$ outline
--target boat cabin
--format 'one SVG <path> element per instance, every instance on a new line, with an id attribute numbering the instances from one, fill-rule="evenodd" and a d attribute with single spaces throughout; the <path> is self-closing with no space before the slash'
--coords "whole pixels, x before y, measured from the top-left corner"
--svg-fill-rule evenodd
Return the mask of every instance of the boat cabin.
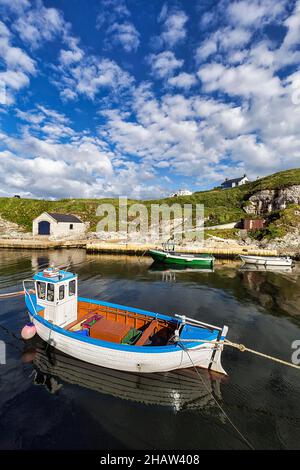
<path id="1" fill-rule="evenodd" d="M 44 307 L 44 319 L 58 326 L 63 327 L 77 319 L 77 305 L 78 301 L 77 296 L 77 285 L 78 281 L 77 276 L 67 271 L 61 271 L 54 268 L 50 268 L 38 273 L 34 276 L 36 295 L 37 305 Z"/>

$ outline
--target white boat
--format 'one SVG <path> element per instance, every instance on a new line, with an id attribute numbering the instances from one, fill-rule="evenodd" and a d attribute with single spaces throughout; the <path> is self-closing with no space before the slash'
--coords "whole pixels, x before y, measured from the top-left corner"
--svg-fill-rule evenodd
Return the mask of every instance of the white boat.
<path id="1" fill-rule="evenodd" d="M 262 256 L 246 255 L 240 255 L 240 257 L 244 263 L 265 266 L 284 266 L 291 267 L 293 263 L 293 260 L 289 257 Z"/>
<path id="2" fill-rule="evenodd" d="M 226 374 L 221 364 L 221 354 L 228 327 L 224 326 L 221 328 L 181 316 L 175 317 L 101 301 L 78 297 L 77 274 L 50 268 L 36 274 L 33 280 L 35 285 L 34 294 L 27 290 L 27 281 L 23 281 L 26 303 L 30 317 L 38 335 L 57 349 L 69 355 L 92 364 L 113 369 L 142 373 L 163 372 L 196 366 Z"/>

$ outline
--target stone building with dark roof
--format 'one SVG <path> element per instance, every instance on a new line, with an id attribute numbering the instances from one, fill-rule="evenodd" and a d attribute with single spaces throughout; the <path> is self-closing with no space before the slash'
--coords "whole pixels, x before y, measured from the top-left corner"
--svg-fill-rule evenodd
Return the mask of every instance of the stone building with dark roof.
<path id="1" fill-rule="evenodd" d="M 76 216 L 69 214 L 55 213 L 45 212 L 33 220 L 33 235 L 35 236 L 40 235 L 45 236 L 66 237 L 70 236 L 79 237 L 85 234 L 86 229 L 86 225 Z"/>

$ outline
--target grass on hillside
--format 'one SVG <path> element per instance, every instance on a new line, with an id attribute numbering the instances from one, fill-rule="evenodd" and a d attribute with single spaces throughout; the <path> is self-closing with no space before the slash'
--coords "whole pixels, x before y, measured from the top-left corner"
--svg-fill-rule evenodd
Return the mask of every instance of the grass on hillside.
<path id="1" fill-rule="evenodd" d="M 165 203 L 169 205 L 177 203 L 182 206 L 185 204 L 204 204 L 205 212 L 205 217 L 209 217 L 206 225 L 214 225 L 228 223 L 237 221 L 242 218 L 250 217 L 244 212 L 243 208 L 250 196 L 255 192 L 264 189 L 279 189 L 291 185 L 300 184 L 300 169 L 294 169 L 281 172 L 244 185 L 240 187 L 225 190 L 219 189 L 194 193 L 190 196 L 143 201 L 128 200 L 128 204 L 135 203 L 140 203 L 145 204 L 150 213 L 150 204 L 160 204 Z M 90 230 L 95 230 L 97 223 L 100 219 L 96 214 L 97 207 L 103 203 L 111 203 L 115 208 L 118 215 L 118 199 L 65 199 L 56 201 L 12 198 L 0 198 L 0 216 L 5 219 L 16 223 L 28 231 L 31 231 L 32 225 L 32 220 L 43 212 L 51 212 L 70 213 L 78 216 L 85 222 L 90 222 Z"/>
<path id="2" fill-rule="evenodd" d="M 300 167 L 295 169 L 287 170 L 276 173 L 260 179 L 253 182 L 248 185 L 250 190 L 249 193 L 252 194 L 258 191 L 268 189 L 282 189 L 294 185 L 300 185 Z"/>
<path id="3" fill-rule="evenodd" d="M 205 230 L 204 234 L 204 238 L 207 239 L 211 238 L 211 236 L 213 236 L 225 239 L 232 239 L 236 240 L 240 239 L 240 230 L 235 228 L 231 229 L 224 229 L 220 230 L 216 229 L 214 230 Z"/>

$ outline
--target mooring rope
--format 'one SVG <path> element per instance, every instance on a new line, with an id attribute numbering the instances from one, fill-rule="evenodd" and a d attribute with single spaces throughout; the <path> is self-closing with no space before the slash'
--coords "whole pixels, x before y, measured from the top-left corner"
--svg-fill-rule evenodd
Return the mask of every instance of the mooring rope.
<path id="1" fill-rule="evenodd" d="M 185 339 L 179 339 L 178 344 L 184 342 L 207 343 L 214 344 L 219 347 L 228 346 L 235 348 L 242 352 L 248 352 L 273 361 L 299 370 L 300 366 L 283 360 L 275 357 L 249 348 L 242 344 L 232 342 L 226 339 L 222 342 L 221 342 L 217 340 L 211 341 L 207 340 L 193 339 L 183 340 Z"/>
<path id="2" fill-rule="evenodd" d="M 0 299 L 3 299 L 17 296 L 22 295 L 26 294 L 25 293 L 24 291 L 17 291 L 15 292 L 3 294 L 0 294 Z"/>
<path id="3" fill-rule="evenodd" d="M 15 340 L 19 341 L 22 339 L 19 337 L 13 332 L 4 326 L 5 325 L 0 324 L 0 328 L 13 338 Z M 12 346 L 20 352 L 22 352 L 20 348 L 19 347 L 12 343 L 7 343 L 5 344 L 10 344 Z"/>
<path id="4" fill-rule="evenodd" d="M 146 255 L 146 254 L 148 251 L 148 249 L 144 251 L 140 256 L 138 255 L 137 254 L 138 263 L 142 262 L 141 261 L 141 258 Z"/>
<path id="5" fill-rule="evenodd" d="M 55 323 L 52 323 L 49 334 L 48 340 L 45 342 L 47 343 L 45 351 L 47 352 L 48 348 L 51 344 L 51 335 L 53 330 L 54 324 Z"/>
<path id="6" fill-rule="evenodd" d="M 61 270 L 61 269 L 65 268 L 65 271 L 68 271 L 72 263 L 72 269 L 75 266 L 81 265 L 85 265 L 87 264 L 96 262 L 96 259 L 92 259 L 88 260 L 85 260 L 77 263 L 73 263 L 71 260 L 68 265 L 62 265 L 57 267 L 57 269 Z M 103 274 L 99 274 L 100 276 Z"/>
<path id="7" fill-rule="evenodd" d="M 178 343 L 184 352 L 186 352 L 190 360 L 193 367 L 197 374 L 200 378 L 203 384 L 207 391 L 211 396 L 218 407 L 224 416 L 228 421 L 233 428 L 246 444 L 251 450 L 255 450 L 255 449 L 252 445 L 239 429 L 237 427 L 223 408 L 219 402 L 208 387 L 198 370 L 193 361 L 189 353 L 188 349 L 179 343 Z"/>
<path id="8" fill-rule="evenodd" d="M 18 296 L 24 295 L 25 293 L 24 289 L 23 291 L 18 291 L 9 293 L 1 294 L 0 295 L 0 300 L 2 299 Z M 34 293 L 34 290 L 31 289 L 27 292 L 31 293 Z"/>

